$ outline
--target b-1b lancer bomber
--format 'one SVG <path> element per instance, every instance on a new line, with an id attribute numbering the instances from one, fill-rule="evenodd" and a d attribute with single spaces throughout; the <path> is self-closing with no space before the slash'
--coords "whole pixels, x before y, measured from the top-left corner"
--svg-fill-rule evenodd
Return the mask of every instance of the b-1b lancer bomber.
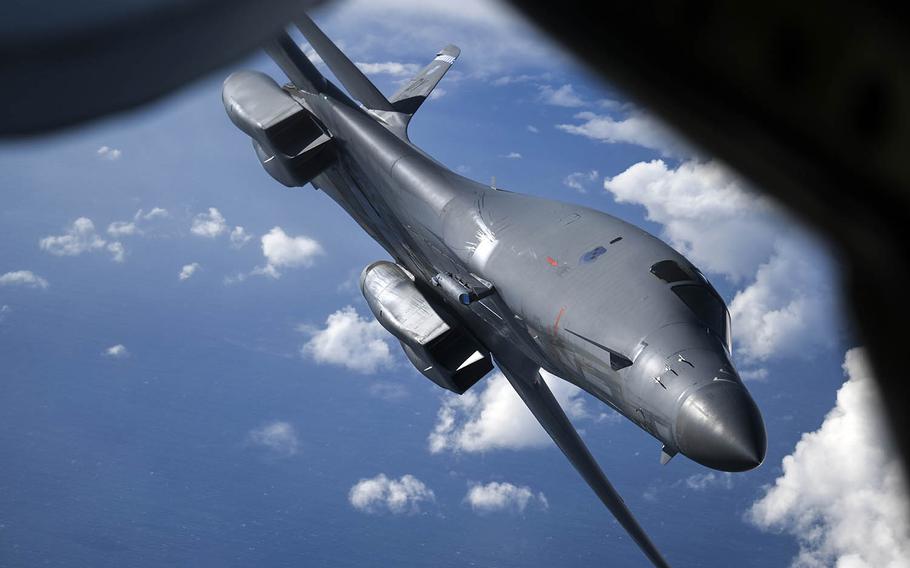
<path id="1" fill-rule="evenodd" d="M 642 230 L 602 212 L 494 188 L 457 175 L 413 145 L 407 135 L 408 123 L 459 54 L 459 48 L 448 46 L 393 96 L 387 99 L 308 17 L 295 23 L 348 93 L 326 79 L 285 32 L 265 48 L 291 81 L 282 87 L 265 73 L 238 71 L 225 80 L 222 99 L 232 122 L 252 139 L 254 150 L 266 172 L 290 188 L 310 183 L 333 198 L 393 259 L 374 262 L 363 270 L 360 287 L 376 319 L 399 341 L 406 356 L 423 375 L 441 387 L 462 395 L 492 370 L 495 363 L 548 434 L 655 566 L 669 566 L 587 449 L 539 373 L 541 368 L 580 387 L 658 439 L 663 464 L 678 452 L 712 469 L 743 472 L 759 465 L 766 454 L 766 434 L 760 413 L 730 360 L 731 332 L 727 306 L 702 273 L 671 247 Z"/>

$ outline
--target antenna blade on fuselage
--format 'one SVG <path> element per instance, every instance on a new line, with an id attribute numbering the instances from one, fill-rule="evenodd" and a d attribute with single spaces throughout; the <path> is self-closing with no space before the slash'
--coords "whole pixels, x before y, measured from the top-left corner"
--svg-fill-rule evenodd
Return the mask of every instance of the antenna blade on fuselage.
<path id="1" fill-rule="evenodd" d="M 394 107 L 367 77 L 360 70 L 316 25 L 309 17 L 304 15 L 294 22 L 312 47 L 351 95 L 362 103 L 368 108 L 376 110 L 395 111 Z"/>
<path id="2" fill-rule="evenodd" d="M 542 378 L 536 365 L 522 355 L 507 354 L 504 358 L 493 352 L 494 359 L 502 372 L 535 417 L 576 469 L 654 565 L 659 568 L 670 568 L 667 563 L 604 474 Z"/>

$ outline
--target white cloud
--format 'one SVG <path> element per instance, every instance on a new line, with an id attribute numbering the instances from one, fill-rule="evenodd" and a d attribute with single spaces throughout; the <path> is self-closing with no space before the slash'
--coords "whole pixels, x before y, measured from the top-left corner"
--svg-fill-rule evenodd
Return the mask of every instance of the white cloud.
<path id="1" fill-rule="evenodd" d="M 527 486 L 518 486 L 505 482 L 493 482 L 484 485 L 477 484 L 470 487 L 466 496 L 465 500 L 471 507 L 475 511 L 483 513 L 508 510 L 522 512 L 532 503 L 537 503 L 543 509 L 548 508 L 548 502 L 543 493 L 535 493 Z"/>
<path id="2" fill-rule="evenodd" d="M 250 431 L 248 435 L 248 441 L 252 444 L 266 449 L 273 455 L 280 457 L 289 457 L 298 453 L 299 449 L 299 442 L 297 434 L 294 428 L 290 423 L 283 421 L 275 421 L 263 425 Z"/>
<path id="3" fill-rule="evenodd" d="M 100 147 L 96 152 L 99 157 L 103 159 L 112 161 L 116 160 L 120 158 L 122 154 L 121 150 L 104 145 Z"/>
<path id="4" fill-rule="evenodd" d="M 421 503 L 435 502 L 435 493 L 421 481 L 409 473 L 397 479 L 391 479 L 384 474 L 380 474 L 372 478 L 362 479 L 351 488 L 349 494 L 349 503 L 360 512 L 375 513 L 388 512 L 394 514 L 411 514 L 419 512 Z"/>
<path id="5" fill-rule="evenodd" d="M 363 62 L 357 62 L 356 65 L 363 73 L 368 75 L 377 74 L 386 74 L 401 78 L 409 78 L 415 75 L 421 69 L 421 65 L 414 63 L 389 62 L 375 62 L 371 63 Z"/>
<path id="6" fill-rule="evenodd" d="M 692 475 L 685 479 L 685 483 L 688 488 L 698 491 L 702 491 L 712 487 L 721 487 L 727 489 L 731 489 L 733 485 L 732 475 L 727 472 L 709 472 L 705 473 Z"/>
<path id="7" fill-rule="evenodd" d="M 550 439 L 501 373 L 497 372 L 485 380 L 484 388 L 478 392 L 479 386 L 460 396 L 447 394 L 439 411 L 434 429 L 428 437 L 429 448 L 432 454 L 448 450 L 455 452 L 482 452 L 497 449 L 517 449 L 547 447 L 551 444 Z M 588 417 L 580 389 L 542 370 L 545 380 L 562 407 L 570 417 L 578 419 Z"/>
<path id="8" fill-rule="evenodd" d="M 672 170 L 661 160 L 636 163 L 620 174 L 605 180 L 604 186 L 618 202 L 642 204 L 646 209 L 648 220 L 663 224 L 663 235 L 670 244 L 704 270 L 727 277 L 732 283 L 745 284 L 730 303 L 736 352 L 748 362 L 761 361 L 777 356 L 807 356 L 817 347 L 830 345 L 836 335 L 837 322 L 833 285 L 835 275 L 824 250 L 768 200 L 751 192 L 742 181 L 717 162 L 684 161 Z"/>
<path id="9" fill-rule="evenodd" d="M 536 83 L 552 79 L 552 74 L 548 72 L 543 72 L 545 73 L 533 74 L 505 75 L 497 78 L 491 82 L 492 85 L 497 87 L 515 84 L 527 83 L 531 82 Z"/>
<path id="10" fill-rule="evenodd" d="M 110 224 L 107 229 L 108 234 L 115 238 L 119 238 L 123 236 L 132 236 L 141 233 L 135 222 L 127 221 L 115 221 Z"/>
<path id="11" fill-rule="evenodd" d="M 194 263 L 187 264 L 182 267 L 178 277 L 181 282 L 190 278 L 191 278 L 200 267 L 200 264 L 197 262 L 192 262 Z"/>
<path id="12" fill-rule="evenodd" d="M 539 129 L 535 126 L 531 125 L 527 125 L 526 128 L 529 132 L 534 133 L 539 133 Z"/>
<path id="13" fill-rule="evenodd" d="M 389 335 L 375 319 L 367 320 L 361 317 L 352 306 L 347 306 L 328 316 L 325 328 L 310 331 L 311 337 L 302 348 L 302 353 L 319 363 L 339 365 L 360 373 L 371 374 L 382 368 L 392 367 L 394 360 L 387 339 Z"/>
<path id="14" fill-rule="evenodd" d="M 106 249 L 110 252 L 112 256 L 112 260 L 116 262 L 124 262 L 126 253 L 124 246 L 118 241 L 114 241 L 116 242 L 111 242 L 106 245 Z"/>
<path id="15" fill-rule="evenodd" d="M 432 90 L 429 95 L 429 99 L 434 100 L 438 99 L 446 95 L 449 92 L 445 89 L 438 86 Z"/>
<path id="16" fill-rule="evenodd" d="M 568 133 L 607 143 L 625 143 L 637 145 L 656 150 L 667 156 L 689 156 L 693 151 L 676 135 L 664 125 L 647 114 L 633 108 L 621 118 L 615 118 L 609 115 L 602 115 L 587 111 L 577 113 L 574 118 L 581 122 L 577 124 L 557 124 L 556 128 Z"/>
<path id="17" fill-rule="evenodd" d="M 108 348 L 102 352 L 102 356 L 114 359 L 123 359 L 128 358 L 130 354 L 126 347 L 122 344 L 118 344 Z"/>
<path id="18" fill-rule="evenodd" d="M 165 218 L 169 217 L 169 213 L 166 209 L 155 206 L 149 212 L 145 213 L 143 209 L 139 209 L 135 215 L 133 220 L 151 220 L 161 218 Z"/>
<path id="19" fill-rule="evenodd" d="M 267 260 L 267 264 L 254 270 L 255 274 L 266 275 L 277 279 L 282 275 L 277 269 L 303 266 L 307 267 L 312 265 L 315 257 L 324 253 L 322 246 L 315 240 L 303 235 L 291 237 L 281 227 L 277 226 L 261 237 L 262 251 Z"/>
<path id="20" fill-rule="evenodd" d="M 577 94 L 571 84 L 565 84 L 557 88 L 547 85 L 539 85 L 539 98 L 543 103 L 555 106 L 566 107 L 571 108 L 584 106 L 588 103 Z"/>
<path id="21" fill-rule="evenodd" d="M 57 256 L 76 256 L 86 252 L 103 248 L 107 242 L 96 233 L 94 223 L 86 217 L 80 217 L 74 221 L 71 227 L 67 229 L 64 235 L 54 236 L 48 236 L 40 240 L 40 248 Z"/>
<path id="22" fill-rule="evenodd" d="M 48 281 L 44 278 L 33 273 L 27 270 L 13 271 L 0 275 L 0 286 L 23 286 L 33 288 L 47 289 L 49 285 Z"/>
<path id="23" fill-rule="evenodd" d="M 232 246 L 236 248 L 241 248 L 253 238 L 250 234 L 246 232 L 243 226 L 235 226 L 230 235 L 230 241 Z"/>
<path id="24" fill-rule="evenodd" d="M 594 182 L 599 178 L 599 172 L 596 170 L 591 170 L 588 172 L 573 172 L 564 178 L 563 184 L 581 193 L 587 193 L 587 185 Z"/>
<path id="25" fill-rule="evenodd" d="M 520 159 L 523 157 L 522 154 L 512 151 L 514 152 L 507 153 L 509 154 L 502 155 L 503 158 L 510 159 Z"/>
<path id="26" fill-rule="evenodd" d="M 203 237 L 210 238 L 214 238 L 224 233 L 227 229 L 226 221 L 224 217 L 217 208 L 210 207 L 207 213 L 201 213 L 195 216 L 190 229 L 193 234 Z"/>
<path id="27" fill-rule="evenodd" d="M 748 518 L 760 528 L 788 531 L 797 538 L 801 548 L 792 565 L 803 568 L 834 566 L 849 568 L 897 568 L 910 565 L 910 520 L 907 513 L 908 497 L 904 475 L 898 455 L 888 442 L 887 433 L 881 422 L 882 411 L 880 397 L 863 350 L 859 348 L 847 351 L 843 367 L 848 379 L 838 392 L 836 405 L 828 414 L 818 430 L 804 434 L 792 453 L 782 460 L 783 473 L 749 511 Z"/>
<path id="28" fill-rule="evenodd" d="M 109 242 L 104 239 L 96 232 L 94 224 L 89 218 L 81 217 L 73 222 L 63 235 L 43 237 L 39 242 L 41 249 L 58 256 L 77 256 L 87 252 L 102 250 L 108 250 L 112 255 L 112 259 L 117 262 L 122 262 L 125 257 L 125 249 L 120 242 Z"/>
<path id="29" fill-rule="evenodd" d="M 2 323 L 6 318 L 8 313 L 12 312 L 12 308 L 8 305 L 4 304 L 0 306 L 0 323 Z"/>

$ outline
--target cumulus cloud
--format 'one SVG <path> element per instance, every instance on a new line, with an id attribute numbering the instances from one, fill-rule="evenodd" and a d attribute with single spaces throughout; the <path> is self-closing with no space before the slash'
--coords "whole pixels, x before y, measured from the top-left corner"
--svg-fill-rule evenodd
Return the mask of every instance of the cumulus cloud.
<path id="1" fill-rule="evenodd" d="M 135 222 L 129 221 L 115 221 L 110 224 L 107 229 L 107 233 L 113 237 L 118 238 L 125 236 L 130 236 L 135 235 L 141 232 L 138 228 Z"/>
<path id="2" fill-rule="evenodd" d="M 93 222 L 85 217 L 80 217 L 73 222 L 63 235 L 43 237 L 39 242 L 41 249 L 58 256 L 77 256 L 87 252 L 102 250 L 110 251 L 113 261 L 122 262 L 125 256 L 125 249 L 120 242 L 108 242 L 97 233 Z"/>
<path id="3" fill-rule="evenodd" d="M 349 494 L 349 503 L 358 511 L 369 513 L 415 514 L 419 512 L 421 503 L 430 503 L 435 501 L 435 493 L 421 481 L 409 473 L 397 479 L 391 479 L 382 473 L 372 478 L 362 479 L 351 488 Z"/>
<path id="4" fill-rule="evenodd" d="M 267 260 L 267 264 L 263 267 L 255 269 L 253 273 L 265 275 L 278 279 L 281 275 L 278 268 L 307 267 L 312 265 L 315 257 L 325 253 L 319 242 L 306 236 L 289 236 L 281 227 L 277 226 L 261 237 L 262 251 Z"/>
<path id="5" fill-rule="evenodd" d="M 120 158 L 122 154 L 121 150 L 104 145 L 98 148 L 96 154 L 102 159 L 112 161 L 116 160 Z"/>
<path id="6" fill-rule="evenodd" d="M 214 238 L 224 233 L 227 229 L 226 221 L 224 217 L 217 208 L 210 207 L 206 213 L 201 213 L 195 216 L 190 229 L 193 234 L 203 237 L 210 238 Z"/>
<path id="7" fill-rule="evenodd" d="M 116 242 L 111 242 L 106 245 L 106 249 L 110 252 L 112 256 L 112 260 L 116 262 L 124 262 L 126 254 L 125 247 L 118 241 Z"/>
<path id="8" fill-rule="evenodd" d="M 324 363 L 338 365 L 363 374 L 371 374 L 382 368 L 392 367 L 394 360 L 387 339 L 389 335 L 376 319 L 363 319 L 352 306 L 347 306 L 328 316 L 324 329 L 307 330 L 312 337 L 302 346 L 302 354 L 311 358 L 318 363 Z"/>
<path id="9" fill-rule="evenodd" d="M 563 183 L 566 186 L 576 190 L 580 193 L 587 193 L 587 188 L 589 184 L 598 180 L 599 176 L 599 172 L 596 170 L 591 170 L 587 172 L 573 172 L 564 178 Z"/>
<path id="10" fill-rule="evenodd" d="M 274 421 L 263 425 L 250 431 L 248 435 L 248 442 L 253 445 L 264 448 L 271 454 L 278 457 L 289 457 L 298 453 L 299 449 L 299 440 L 295 429 L 290 423 L 283 421 Z"/>
<path id="11" fill-rule="evenodd" d="M 64 235 L 46 237 L 40 240 L 40 248 L 52 254 L 62 256 L 76 256 L 88 251 L 96 250 L 104 247 L 107 242 L 96 233 L 94 223 L 86 217 L 80 217 L 74 221 L 71 227 L 67 229 Z"/>
<path id="12" fill-rule="evenodd" d="M 735 284 L 743 285 L 730 304 L 736 351 L 748 362 L 760 362 L 775 356 L 794 356 L 812 353 L 816 347 L 829 345 L 835 336 L 834 273 L 824 250 L 769 201 L 749 190 L 741 180 L 718 162 L 684 161 L 673 169 L 662 160 L 636 163 L 620 174 L 605 180 L 604 186 L 618 202 L 644 205 L 648 219 L 662 225 L 664 239 L 705 271 L 722 275 Z"/>
<path id="13" fill-rule="evenodd" d="M 503 158 L 510 159 L 520 159 L 523 157 L 522 154 L 512 151 L 514 152 L 507 153 L 509 154 L 502 155 Z"/>
<path id="14" fill-rule="evenodd" d="M 182 267 L 178 277 L 180 281 L 186 280 L 192 277 L 200 267 L 200 264 L 197 262 L 192 262 L 194 263 L 187 264 Z"/>
<path id="15" fill-rule="evenodd" d="M 169 217 L 169 213 L 166 209 L 155 206 L 150 211 L 146 212 L 140 208 L 134 216 L 134 220 L 150 220 Z"/>
<path id="16" fill-rule="evenodd" d="M 27 270 L 13 271 L 0 275 L 0 286 L 22 286 L 32 288 L 48 289 L 49 285 L 48 281 L 44 278 L 33 273 Z"/>
<path id="17" fill-rule="evenodd" d="M 555 89 L 549 85 L 543 85 L 539 86 L 539 97 L 542 102 L 549 105 L 572 108 L 584 106 L 588 103 L 578 95 L 571 84 L 565 84 Z"/>
<path id="18" fill-rule="evenodd" d="M 122 344 L 117 344 L 106 349 L 101 353 L 105 357 L 115 359 L 123 359 L 128 358 L 130 354 L 126 347 Z"/>
<path id="19" fill-rule="evenodd" d="M 640 110 L 632 109 L 618 117 L 586 111 L 578 113 L 574 117 L 578 122 L 574 124 L 557 124 L 556 128 L 565 132 L 606 143 L 628 143 L 656 150 L 667 156 L 690 156 L 692 151 L 679 137 L 661 123 Z"/>
<path id="20" fill-rule="evenodd" d="M 535 503 L 544 509 L 548 508 L 548 501 L 542 492 L 535 493 L 527 486 L 517 486 L 511 483 L 503 482 L 492 482 L 485 485 L 478 484 L 470 487 L 465 499 L 474 511 L 484 513 L 509 510 L 515 512 L 523 513 L 529 504 Z"/>
<path id="21" fill-rule="evenodd" d="M 253 236 L 246 232 L 243 226 L 235 226 L 230 235 L 230 239 L 231 245 L 235 248 L 241 248 L 251 240 Z"/>
<path id="22" fill-rule="evenodd" d="M 497 449 L 518 449 L 548 447 L 551 443 L 550 439 L 503 375 L 498 372 L 487 379 L 482 390 L 477 387 L 460 396 L 446 395 L 437 415 L 437 420 L 428 440 L 430 453 L 439 453 L 447 450 L 454 452 L 482 452 Z M 563 408 L 570 417 L 578 419 L 588 417 L 580 389 L 542 370 L 544 379 Z"/>
<path id="23" fill-rule="evenodd" d="M 529 132 L 534 133 L 539 133 L 539 129 L 536 126 L 532 125 L 527 125 L 526 128 Z"/>
<path id="24" fill-rule="evenodd" d="M 836 405 L 828 414 L 818 430 L 804 434 L 792 453 L 782 460 L 783 473 L 749 511 L 748 518 L 760 528 L 783 530 L 795 536 L 800 546 L 799 554 L 793 561 L 794 566 L 805 568 L 832 566 L 856 568 L 896 568 L 910 565 L 910 522 L 906 506 L 908 501 L 904 473 L 896 451 L 888 443 L 886 431 L 881 422 L 881 401 L 864 352 L 860 347 L 847 351 L 843 367 L 847 380 L 837 393 Z"/>

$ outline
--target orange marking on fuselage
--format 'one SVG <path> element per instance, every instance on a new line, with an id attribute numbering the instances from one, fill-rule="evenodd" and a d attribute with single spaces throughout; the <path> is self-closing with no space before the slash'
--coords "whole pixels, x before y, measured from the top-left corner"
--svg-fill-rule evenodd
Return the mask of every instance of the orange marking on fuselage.
<path id="1" fill-rule="evenodd" d="M 549 256 L 546 259 L 549 264 L 554 267 L 557 267 L 558 265 L 558 261 Z"/>
<path id="2" fill-rule="evenodd" d="M 554 323 L 553 329 L 554 335 L 558 333 L 559 323 L 561 318 L 564 314 L 566 310 L 566 309 L 564 305 L 559 311 Z"/>

